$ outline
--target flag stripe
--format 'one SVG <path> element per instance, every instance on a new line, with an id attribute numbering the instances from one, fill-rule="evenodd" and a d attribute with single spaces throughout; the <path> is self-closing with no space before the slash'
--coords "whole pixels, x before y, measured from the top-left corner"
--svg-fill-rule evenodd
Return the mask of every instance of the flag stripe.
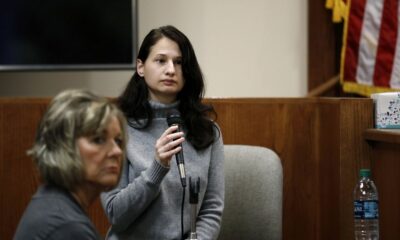
<path id="1" fill-rule="evenodd" d="M 353 0 L 351 3 L 351 7 L 349 13 L 347 25 L 347 29 L 351 29 L 351 31 L 347 31 L 345 52 L 344 53 L 345 55 L 343 71 L 343 78 L 347 81 L 355 81 L 356 77 L 356 73 L 358 58 L 359 43 L 361 32 L 362 25 L 362 21 L 364 16 L 364 11 L 366 0 L 362 0 L 358 1 Z"/>
<path id="2" fill-rule="evenodd" d="M 391 72 L 390 86 L 393 88 L 400 88 L 400 47 L 396 47 L 396 51 L 395 56 L 392 73 Z M 400 39 L 398 34 L 400 25 L 400 4 L 398 4 L 397 7 L 397 15 L 398 13 L 397 22 L 397 37 L 396 46 L 400 46 Z"/>
<path id="3" fill-rule="evenodd" d="M 377 49 L 382 15 L 383 5 L 383 1 L 371 0 L 367 0 L 361 33 L 360 44 L 358 54 L 358 62 L 356 76 L 356 81 L 361 84 L 368 85 L 373 85 L 373 80 L 374 68 L 376 60 L 376 55 Z"/>
<path id="4" fill-rule="evenodd" d="M 398 8 L 398 0 L 385 0 L 383 7 L 382 24 L 381 22 L 380 30 L 376 60 L 374 72 L 373 79 L 374 86 L 390 87 L 390 81 L 396 49 L 396 44 L 398 24 L 397 23 L 398 18 L 397 14 Z"/>

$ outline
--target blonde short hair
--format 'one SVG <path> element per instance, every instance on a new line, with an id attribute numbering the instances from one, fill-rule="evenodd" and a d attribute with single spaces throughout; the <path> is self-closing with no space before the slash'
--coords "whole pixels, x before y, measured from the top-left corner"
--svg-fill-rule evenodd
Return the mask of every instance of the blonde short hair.
<path id="1" fill-rule="evenodd" d="M 82 161 L 75 141 L 80 137 L 94 135 L 105 129 L 111 117 L 115 116 L 118 120 L 121 128 L 123 141 L 122 147 L 122 151 L 125 152 L 126 138 L 125 130 L 126 122 L 124 115 L 116 106 L 107 99 L 96 95 L 86 90 L 66 90 L 54 97 L 42 119 L 38 128 L 34 146 L 28 152 L 33 158 L 37 166 L 43 181 L 70 190 L 72 190 L 84 180 L 84 171 Z"/>

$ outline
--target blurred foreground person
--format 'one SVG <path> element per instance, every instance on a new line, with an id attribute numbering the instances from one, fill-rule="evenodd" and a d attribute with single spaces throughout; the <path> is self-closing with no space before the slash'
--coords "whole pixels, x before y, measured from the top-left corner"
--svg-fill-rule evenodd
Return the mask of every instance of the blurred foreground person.
<path id="1" fill-rule="evenodd" d="M 98 198 L 101 192 L 110 190 L 119 182 L 126 141 L 125 134 L 125 118 L 115 105 L 111 103 L 105 98 L 97 96 L 88 91 L 82 90 L 67 90 L 57 95 L 52 101 L 39 126 L 33 148 L 28 152 L 33 158 L 38 169 L 43 183 L 34 194 L 21 219 L 13 239 L 71 239 L 75 240 L 82 239 L 101 239 L 99 235 L 86 213 L 87 208 Z"/>

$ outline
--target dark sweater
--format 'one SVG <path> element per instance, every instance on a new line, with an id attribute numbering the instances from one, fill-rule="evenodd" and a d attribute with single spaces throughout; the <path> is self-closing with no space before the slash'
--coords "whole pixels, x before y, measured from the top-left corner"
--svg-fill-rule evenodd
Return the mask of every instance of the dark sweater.
<path id="1" fill-rule="evenodd" d="M 33 239 L 37 240 L 41 239 L 52 240 L 64 240 L 62 239 L 85 240 L 100 239 L 100 236 L 82 208 L 69 192 L 59 188 L 45 185 L 39 187 L 37 191 L 32 198 L 20 221 L 14 237 L 15 240 L 26 240 Z"/>

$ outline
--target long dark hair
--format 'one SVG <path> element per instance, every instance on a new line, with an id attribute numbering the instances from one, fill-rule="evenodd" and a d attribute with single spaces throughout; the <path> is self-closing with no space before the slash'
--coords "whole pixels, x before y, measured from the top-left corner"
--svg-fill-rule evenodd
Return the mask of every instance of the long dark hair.
<path id="1" fill-rule="evenodd" d="M 144 39 L 138 53 L 137 59 L 139 59 L 144 63 L 148 57 L 153 46 L 161 39 L 165 37 L 177 43 L 180 49 L 182 56 L 182 69 L 185 82 L 183 89 L 178 93 L 177 98 L 180 102 L 179 106 L 179 110 L 185 126 L 187 130 L 187 140 L 198 150 L 204 149 L 214 142 L 216 136 L 213 131 L 217 129 L 215 124 L 211 119 L 217 116 L 213 106 L 202 103 L 204 92 L 204 79 L 193 48 L 189 40 L 183 33 L 173 26 L 165 26 L 151 30 Z M 153 112 L 148 101 L 148 88 L 143 77 L 141 77 L 135 72 L 121 96 L 118 99 L 118 104 L 128 119 L 132 119 L 137 124 L 131 125 L 136 128 L 146 128 L 152 124 Z M 138 121 L 141 119 L 146 119 L 145 123 Z"/>

